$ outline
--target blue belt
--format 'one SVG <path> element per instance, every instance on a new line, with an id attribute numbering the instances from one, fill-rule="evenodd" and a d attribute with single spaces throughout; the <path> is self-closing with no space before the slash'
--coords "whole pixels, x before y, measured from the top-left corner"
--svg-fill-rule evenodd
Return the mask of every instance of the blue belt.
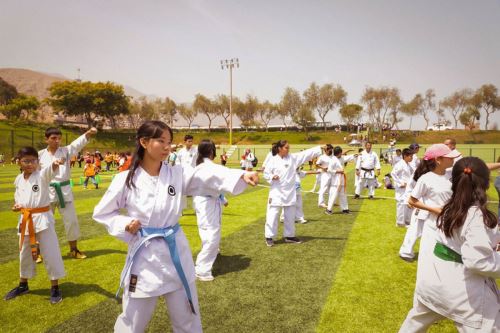
<path id="1" fill-rule="evenodd" d="M 154 238 L 163 238 L 166 242 L 168 246 L 172 261 L 184 287 L 191 309 L 194 314 L 196 313 L 194 307 L 191 293 L 188 282 L 182 267 L 178 251 L 176 246 L 175 235 L 180 228 L 179 223 L 172 227 L 159 228 L 143 227 L 139 230 L 141 237 L 139 244 L 133 249 L 129 255 L 125 266 L 122 272 L 120 282 L 120 286 L 115 296 L 118 298 L 119 293 L 123 286 L 126 279 L 130 274 L 134 260 L 146 242 Z"/>

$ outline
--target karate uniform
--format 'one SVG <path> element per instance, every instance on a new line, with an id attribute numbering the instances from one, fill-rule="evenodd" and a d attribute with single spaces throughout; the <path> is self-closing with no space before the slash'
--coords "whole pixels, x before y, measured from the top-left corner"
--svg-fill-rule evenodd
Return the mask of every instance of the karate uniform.
<path id="1" fill-rule="evenodd" d="M 65 276 L 65 273 L 58 240 L 54 227 L 55 221 L 53 213 L 50 209 L 49 211 L 40 213 L 33 213 L 32 217 L 35 234 L 40 248 L 40 252 L 44 258 L 44 264 L 50 280 L 56 280 Z M 24 179 L 24 174 L 22 173 L 17 176 L 14 182 L 15 187 L 14 202 L 24 208 L 33 208 L 46 207 L 50 206 L 49 185 L 55 174 L 51 165 L 31 174 L 28 179 Z M 29 233 L 28 226 L 26 228 L 24 240 L 20 254 L 20 277 L 30 279 L 34 277 L 36 273 L 36 264 L 32 257 L 30 245 Z M 21 213 L 19 220 L 17 229 L 20 237 L 20 228 L 23 217 Z"/>
<path id="2" fill-rule="evenodd" d="M 134 235 L 125 231 L 125 227 L 134 219 L 140 220 L 142 228 L 157 228 L 176 227 L 182 212 L 181 199 L 182 195 L 209 195 L 215 191 L 222 191 L 238 194 L 242 192 L 246 186 L 245 182 L 241 179 L 242 171 L 228 169 L 221 166 L 213 167 L 199 166 L 193 169 L 179 165 L 171 166 L 165 161 L 161 167 L 159 176 L 151 176 L 139 166 L 133 179 L 136 187 L 126 188 L 125 181 L 129 171 L 116 175 L 107 191 L 94 210 L 93 218 L 98 222 L 104 224 L 110 234 L 128 243 L 127 264 L 133 259 L 133 264 L 130 269 L 130 277 L 124 274 L 123 313 L 116 319 L 115 332 L 143 332 L 148 324 L 159 296 L 165 297 L 174 332 L 202 332 L 195 282 L 195 270 L 191 252 L 185 235 L 181 228 L 174 234 L 177 251 L 185 278 L 191 291 L 193 306 L 196 314 L 192 313 L 186 298 L 187 291 L 174 263 L 169 247 L 163 238 L 153 238 L 144 246 L 135 258 L 131 258 L 141 239 L 139 233 Z M 126 209 L 127 215 L 120 214 L 120 209 Z M 135 276 L 134 289 L 129 286 Z"/>
<path id="3" fill-rule="evenodd" d="M 301 179 L 305 177 L 306 173 L 300 170 L 298 170 L 296 174 L 295 182 L 296 188 L 296 194 L 295 215 L 295 222 L 299 222 L 306 223 L 302 221 L 305 221 L 303 209 L 303 204 L 301 186 Z M 280 221 L 284 221 L 284 210 L 281 210 L 280 217 Z"/>
<path id="4" fill-rule="evenodd" d="M 375 170 L 380 170 L 380 162 L 378 157 L 376 153 L 372 151 L 368 152 L 364 150 L 358 157 L 356 164 L 356 170 L 359 170 L 360 174 L 358 183 L 355 190 L 355 195 L 360 195 L 361 191 L 364 186 L 369 186 L 369 196 L 374 196 L 375 192 L 375 187 L 377 184 L 377 180 L 375 174 Z"/>
<path id="5" fill-rule="evenodd" d="M 262 168 L 263 170 L 269 161 L 273 156 L 271 150 L 266 156 L 263 163 L 262 164 Z"/>
<path id="6" fill-rule="evenodd" d="M 185 166 L 193 168 L 197 167 L 196 166 L 196 161 L 198 153 L 197 149 L 193 145 L 189 150 L 185 147 L 182 148 L 178 151 L 177 156 L 177 160 L 176 164 L 180 164 L 181 166 Z M 182 198 L 182 209 L 185 209 L 187 206 L 187 197 L 184 195 Z"/>
<path id="7" fill-rule="evenodd" d="M 73 193 L 71 187 L 69 184 L 61 186 L 62 195 L 64 203 L 63 205 L 57 194 L 55 187 L 51 186 L 49 188 L 50 201 L 53 212 L 58 208 L 64 224 L 66 235 L 68 241 L 76 241 L 80 236 L 80 230 L 74 203 Z M 39 161 L 42 168 L 49 166 L 56 160 L 63 158 L 65 159 L 65 163 L 59 166 L 59 168 L 52 182 L 68 182 L 71 178 L 70 157 L 79 153 L 89 141 L 84 134 L 71 143 L 70 145 L 58 148 L 54 154 L 52 154 L 46 149 L 39 150 Z"/>
<path id="8" fill-rule="evenodd" d="M 328 191 L 330 187 L 331 179 L 331 173 L 327 172 L 322 168 L 327 168 L 332 158 L 334 157 L 333 154 L 329 156 L 323 153 L 318 159 L 316 163 L 317 166 L 321 167 L 320 172 L 320 187 L 318 195 L 318 206 L 325 204 L 324 196 Z"/>
<path id="9" fill-rule="evenodd" d="M 329 163 L 328 170 L 327 172 L 331 174 L 331 184 L 329 188 L 329 196 L 327 208 L 331 212 L 338 197 L 340 207 L 342 211 L 348 210 L 348 204 L 346 192 L 346 177 L 345 173 L 339 173 L 338 170 L 344 171 L 344 160 L 342 157 L 338 158 L 333 156 Z"/>
<path id="10" fill-rule="evenodd" d="M 391 175 L 394 181 L 395 193 L 395 198 L 397 202 L 396 213 L 396 225 L 400 226 L 404 226 L 410 222 L 410 210 L 408 206 L 408 197 L 406 194 L 406 187 L 412 179 L 414 171 L 411 167 L 409 163 L 402 159 L 394 166 Z M 404 187 L 401 186 L 404 184 Z"/>
<path id="11" fill-rule="evenodd" d="M 415 255 L 413 249 L 416 242 L 422 235 L 423 228 L 427 214 L 424 213 L 425 211 L 413 208 L 407 206 L 410 216 L 410 224 L 406 232 L 405 237 L 399 251 L 399 255 L 404 258 L 414 259 Z M 416 183 L 413 177 L 407 185 L 405 193 L 406 201 L 406 205 L 410 195 Z"/>
<path id="12" fill-rule="evenodd" d="M 412 161 L 411 160 L 410 165 L 414 171 L 415 170 L 416 170 L 420 164 L 421 162 L 420 158 L 416 155 L 418 154 L 413 154 Z"/>
<path id="13" fill-rule="evenodd" d="M 414 307 L 409 313 L 399 332 L 424 332 L 432 323 L 445 318 L 453 320 L 459 332 L 500 332 L 500 293 L 494 279 L 500 278 L 500 253 L 496 251 L 496 247 L 500 240 L 500 235 L 497 228 L 491 229 L 484 225 L 482 213 L 479 208 L 474 206 L 469 209 L 463 226 L 456 230 L 456 236 L 451 238 L 446 237 L 442 231 L 437 232 L 437 241 L 461 255 L 462 263 L 443 260 L 432 253 L 428 259 L 429 265 L 422 273 L 422 277 L 417 285 L 415 293 Z"/>
<path id="14" fill-rule="evenodd" d="M 283 158 L 278 155 L 272 157 L 264 170 L 264 178 L 269 182 L 270 186 L 266 217 L 265 234 L 265 238 L 273 238 L 277 236 L 278 228 L 278 220 L 280 209 L 282 206 L 284 210 L 284 237 L 295 237 L 295 226 L 294 222 L 295 214 L 295 205 L 297 200 L 295 179 L 296 175 L 296 169 L 306 162 L 321 154 L 321 149 L 319 146 L 301 152 L 290 154 Z M 277 180 L 271 179 L 276 175 L 280 178 Z"/>
<path id="15" fill-rule="evenodd" d="M 210 189 L 205 196 L 193 196 L 193 202 L 197 218 L 198 228 L 202 246 L 196 260 L 195 270 L 197 275 L 202 276 L 210 276 L 211 274 L 213 265 L 217 257 L 221 238 L 221 228 L 222 206 L 227 202 L 222 192 L 215 189 Z M 196 168 L 206 168 L 215 172 L 225 172 L 226 169 L 214 163 L 210 159 L 205 158 L 203 163 Z"/>

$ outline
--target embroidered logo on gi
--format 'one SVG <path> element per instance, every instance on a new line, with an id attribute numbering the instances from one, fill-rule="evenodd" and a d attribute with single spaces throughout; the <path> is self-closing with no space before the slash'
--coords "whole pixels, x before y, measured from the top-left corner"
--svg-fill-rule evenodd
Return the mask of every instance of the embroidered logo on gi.
<path id="1" fill-rule="evenodd" d="M 171 185 L 169 185 L 168 188 L 168 194 L 171 196 L 175 196 L 176 194 L 175 188 Z"/>
<path id="2" fill-rule="evenodd" d="M 34 192 L 38 192 L 39 190 L 39 186 L 35 184 L 35 185 L 32 186 L 32 191 Z"/>
<path id="3" fill-rule="evenodd" d="M 135 292 L 136 288 L 137 280 L 138 280 L 138 276 L 134 274 L 131 274 L 130 277 L 129 291 L 131 292 Z"/>

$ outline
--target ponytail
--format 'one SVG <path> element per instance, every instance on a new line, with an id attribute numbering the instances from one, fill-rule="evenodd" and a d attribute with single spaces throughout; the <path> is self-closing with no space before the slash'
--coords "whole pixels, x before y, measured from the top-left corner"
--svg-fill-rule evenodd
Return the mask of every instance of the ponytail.
<path id="1" fill-rule="evenodd" d="M 209 139 L 202 139 L 198 146 L 198 155 L 196 161 L 196 165 L 203 163 L 204 158 L 208 158 L 212 160 L 215 158 L 216 154 L 216 147 L 213 141 Z"/>
<path id="2" fill-rule="evenodd" d="M 277 155 L 279 151 L 279 148 L 283 147 L 289 142 L 286 140 L 280 140 L 272 144 L 272 149 L 271 151 L 273 156 Z"/>
<path id="3" fill-rule="evenodd" d="M 414 178 L 415 182 L 423 175 L 429 172 L 434 170 L 436 168 L 437 164 L 435 159 L 426 160 L 422 159 L 421 162 L 417 168 L 414 173 L 413 180 Z"/>

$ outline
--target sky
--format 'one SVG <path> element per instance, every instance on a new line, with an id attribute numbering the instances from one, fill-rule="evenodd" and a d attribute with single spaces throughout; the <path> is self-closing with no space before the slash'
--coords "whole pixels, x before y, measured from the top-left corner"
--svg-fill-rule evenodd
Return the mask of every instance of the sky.
<path id="1" fill-rule="evenodd" d="M 76 78 L 77 68 L 81 68 L 81 79 L 93 81 L 111 81 L 130 86 L 146 94 L 172 98 L 177 102 L 191 102 L 198 92 L 211 98 L 220 93 L 229 94 L 229 72 L 220 68 L 220 60 L 238 58 L 241 66 L 233 71 L 233 94 L 242 98 L 251 93 L 261 100 L 279 101 L 286 87 L 292 87 L 302 92 L 313 82 L 340 84 L 348 93 L 348 103 L 359 103 L 365 87 L 398 87 L 404 100 L 433 87 L 439 100 L 459 89 L 468 87 L 475 89 L 489 82 L 500 88 L 500 0 L 465 1 L 461 0 L 355 0 L 324 1 L 222 0 L 207 1 L 199 0 L 72 0 L 1 0 L 0 5 L 0 68 L 24 68 Z M 500 124 L 500 111 L 491 120 Z M 423 120 L 414 119 L 413 124 L 422 127 Z M 338 116 L 331 114 L 327 118 L 335 122 Z M 408 126 L 406 120 L 400 127 Z"/>

